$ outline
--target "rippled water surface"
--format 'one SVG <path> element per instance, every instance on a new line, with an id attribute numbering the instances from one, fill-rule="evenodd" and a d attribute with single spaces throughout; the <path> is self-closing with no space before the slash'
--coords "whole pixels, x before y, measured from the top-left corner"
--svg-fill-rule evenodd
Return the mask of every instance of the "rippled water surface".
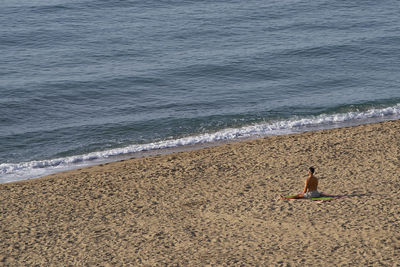
<path id="1" fill-rule="evenodd" d="M 128 153 L 261 135 L 282 134 L 291 132 L 399 118 L 400 113 L 400 5 L 398 1 L 189 1 L 29 1 L 3 0 L 0 7 L 0 182 L 31 178 Z"/>

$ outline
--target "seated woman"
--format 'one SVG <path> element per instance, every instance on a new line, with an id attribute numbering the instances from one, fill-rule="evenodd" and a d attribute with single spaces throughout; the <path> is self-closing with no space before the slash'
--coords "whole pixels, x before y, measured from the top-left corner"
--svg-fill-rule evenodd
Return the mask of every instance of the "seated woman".
<path id="1" fill-rule="evenodd" d="M 292 196 L 287 197 L 283 196 L 280 197 L 283 199 L 292 199 L 307 198 L 311 198 L 318 197 L 321 195 L 320 194 L 317 190 L 318 184 L 318 180 L 314 175 L 314 171 L 316 170 L 312 167 L 310 167 L 308 173 L 309 175 L 305 182 L 305 186 L 303 192 L 299 194 Z"/>

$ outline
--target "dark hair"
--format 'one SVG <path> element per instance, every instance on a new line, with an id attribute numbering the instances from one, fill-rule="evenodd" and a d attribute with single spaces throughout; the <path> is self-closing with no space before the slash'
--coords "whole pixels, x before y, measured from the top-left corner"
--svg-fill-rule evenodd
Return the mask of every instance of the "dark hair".
<path id="1" fill-rule="evenodd" d="M 314 174 L 314 170 L 315 171 L 314 167 L 310 167 L 309 169 L 312 174 Z"/>

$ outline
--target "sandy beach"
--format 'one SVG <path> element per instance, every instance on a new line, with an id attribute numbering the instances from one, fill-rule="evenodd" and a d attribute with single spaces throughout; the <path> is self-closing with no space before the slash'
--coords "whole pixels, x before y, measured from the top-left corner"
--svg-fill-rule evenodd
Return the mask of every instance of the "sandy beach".
<path id="1" fill-rule="evenodd" d="M 360 126 L 262 138 L 184 152 L 126 160 L 57 174 L 37 179 L 0 185 L 0 266 L 236 266 L 400 266 L 400 120 Z M 309 200 L 280 200 L 278 195 L 301 192 L 309 166 L 314 166 L 319 179 L 319 191 L 346 197 L 328 202 L 317 202 Z"/>

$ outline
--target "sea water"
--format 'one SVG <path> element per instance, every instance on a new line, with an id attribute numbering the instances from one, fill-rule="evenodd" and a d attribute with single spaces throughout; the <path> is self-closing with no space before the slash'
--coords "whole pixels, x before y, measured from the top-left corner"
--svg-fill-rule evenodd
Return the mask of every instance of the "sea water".
<path id="1" fill-rule="evenodd" d="M 111 161 L 143 151 L 153 151 L 248 138 L 360 124 L 400 118 L 400 1 L 321 1 L 280 0 L 218 1 L 151 0 L 147 1 L 38 0 L 30 1 L 4 0 L 0 2 L 0 183 L 32 178 L 105 161 Z"/>

